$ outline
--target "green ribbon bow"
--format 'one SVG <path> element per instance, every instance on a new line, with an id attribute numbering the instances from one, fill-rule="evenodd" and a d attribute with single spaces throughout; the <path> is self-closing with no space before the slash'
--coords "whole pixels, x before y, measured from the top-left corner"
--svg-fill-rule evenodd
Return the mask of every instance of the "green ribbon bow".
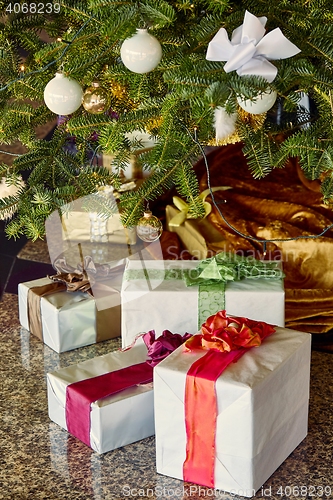
<path id="1" fill-rule="evenodd" d="M 272 278 L 277 279 L 285 277 L 277 262 L 260 261 L 254 258 L 240 256 L 235 254 L 222 252 L 210 258 L 201 261 L 195 269 L 191 270 L 187 270 L 184 274 L 184 278 L 187 286 L 199 285 L 203 284 L 208 285 L 213 285 L 221 282 L 226 283 L 229 281 L 238 281 L 244 279 Z"/>
<path id="2" fill-rule="evenodd" d="M 195 269 L 184 271 L 183 278 L 187 286 L 199 286 L 198 312 L 198 327 L 200 328 L 207 318 L 221 310 L 225 309 L 225 292 L 227 282 L 234 281 L 239 281 L 243 279 L 256 279 L 260 278 L 273 279 L 281 279 L 284 275 L 277 262 L 270 262 L 260 261 L 254 258 L 245 257 L 230 253 L 222 252 L 210 258 L 201 261 Z"/>
<path id="3" fill-rule="evenodd" d="M 175 280 L 180 279 L 184 280 L 186 286 L 198 286 L 199 291 L 198 298 L 198 329 L 205 322 L 207 318 L 221 310 L 225 309 L 225 291 L 227 282 L 245 279 L 256 279 L 260 278 L 273 279 L 281 279 L 284 275 L 278 262 L 274 262 L 260 261 L 253 258 L 240 256 L 230 253 L 222 252 L 212 257 L 199 262 L 198 266 L 192 269 L 149 269 L 126 270 L 124 278 L 128 280 L 137 279 L 145 279 L 148 281 L 156 279 L 163 280 Z"/>

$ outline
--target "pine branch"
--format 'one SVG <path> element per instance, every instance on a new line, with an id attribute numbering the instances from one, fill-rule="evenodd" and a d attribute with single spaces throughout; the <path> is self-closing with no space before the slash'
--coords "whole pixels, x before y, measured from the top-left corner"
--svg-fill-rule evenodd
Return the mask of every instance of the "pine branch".
<path id="1" fill-rule="evenodd" d="M 323 199 L 329 204 L 333 201 L 332 179 L 333 103 L 333 24 L 331 2 L 327 0 L 286 0 L 274 2 L 247 0 L 236 2 L 224 0 L 202 0 L 195 2 L 188 0 L 62 0 L 60 13 L 54 16 L 12 15 L 0 28 L 0 142 L 8 144 L 18 140 L 27 148 L 27 153 L 15 159 L 11 166 L 0 165 L 0 171 L 15 183 L 23 171 L 27 180 L 26 186 L 17 199 L 5 201 L 4 209 L 12 203 L 14 216 L 7 226 L 7 234 L 14 237 L 23 233 L 34 239 L 43 236 L 43 222 L 49 213 L 78 198 L 94 193 L 98 186 L 112 184 L 115 188 L 120 184 L 123 171 L 132 156 L 138 154 L 141 145 L 130 136 L 137 131 L 154 135 L 155 147 L 136 158 L 149 175 L 137 191 L 121 195 L 122 220 L 128 225 L 134 225 L 141 216 L 147 201 L 153 200 L 172 187 L 189 203 L 191 216 L 201 217 L 203 208 L 193 167 L 199 153 L 194 136 L 204 145 L 215 139 L 214 110 L 223 106 L 228 113 L 238 112 L 237 97 L 253 99 L 270 88 L 278 93 L 278 101 L 259 130 L 239 119 L 236 127 L 244 143 L 244 151 L 254 178 L 260 179 L 274 168 L 282 168 L 291 156 L 297 156 L 306 176 L 322 180 Z M 235 71 L 224 72 L 225 61 L 206 61 L 207 45 L 220 28 L 225 28 L 230 39 L 233 30 L 242 24 L 246 9 L 255 15 L 267 17 L 267 31 L 280 28 L 285 36 L 302 50 L 300 54 L 288 59 L 272 61 L 279 73 L 269 86 L 263 77 L 239 77 Z M 96 79 L 110 93 L 111 108 L 106 114 L 91 115 L 82 107 L 66 119 L 65 124 L 56 128 L 50 142 L 36 140 L 35 128 L 56 119 L 43 103 L 44 88 L 61 65 L 66 75 L 76 78 L 84 90 Z M 120 58 L 121 44 L 141 26 L 148 26 L 150 32 L 159 39 L 164 55 L 156 69 L 146 74 L 136 74 L 126 68 Z M 96 155 L 112 154 L 112 172 L 93 165 Z M 315 113 L 301 106 L 303 94 L 309 95 L 315 107 Z M 41 26 L 52 38 L 50 43 L 43 43 L 39 37 Z M 25 71 L 19 69 L 23 61 L 22 48 L 29 53 L 24 57 Z M 275 138 L 283 134 L 286 140 L 280 143 Z M 3 13 L 5 4 L 0 2 Z"/>

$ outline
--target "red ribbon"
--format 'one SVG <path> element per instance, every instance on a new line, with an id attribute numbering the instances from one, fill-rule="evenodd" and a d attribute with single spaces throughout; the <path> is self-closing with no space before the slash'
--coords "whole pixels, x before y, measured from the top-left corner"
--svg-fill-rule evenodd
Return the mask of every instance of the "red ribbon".
<path id="1" fill-rule="evenodd" d="M 216 381 L 227 367 L 232 363 L 237 361 L 252 347 L 249 343 L 248 346 L 235 348 L 229 352 L 222 352 L 214 348 L 207 350 L 206 346 L 200 349 L 206 349 L 206 354 L 193 363 L 189 369 L 186 377 L 185 392 L 185 423 L 187 439 L 186 450 L 186 457 L 183 467 L 183 481 L 191 482 L 214 488 L 215 482 L 214 472 L 215 466 L 215 455 L 217 408 L 217 401 L 215 385 Z M 257 322 L 243 318 L 233 318 L 242 321 L 243 326 L 247 324 L 259 327 L 261 341 L 273 333 L 276 329 L 262 322 Z M 195 336 L 185 344 L 189 347 L 192 343 L 196 349 L 200 343 L 204 346 L 205 334 Z M 209 318 L 204 326 L 215 320 L 215 316 L 226 317 L 224 311 Z M 233 319 L 227 318 L 230 323 Z"/>
<path id="2" fill-rule="evenodd" d="M 70 384 L 66 387 L 66 416 L 67 430 L 73 435 L 89 446 L 90 446 L 90 419 L 91 403 L 136 385 L 148 383 L 153 381 L 153 367 L 192 336 L 188 333 L 183 335 L 178 334 L 174 334 L 167 330 L 163 331 L 161 336 L 156 339 L 154 329 L 141 335 L 147 348 L 147 353 L 148 357 L 147 361 L 101 375 Z M 127 350 L 133 346 L 137 339 L 133 343 Z"/>
<path id="3" fill-rule="evenodd" d="M 138 384 L 143 384 L 152 382 L 153 378 L 153 369 L 146 361 L 135 365 L 94 377 L 70 384 L 66 389 L 66 420 L 68 432 L 75 436 L 90 447 L 90 419 L 91 403 Z"/>

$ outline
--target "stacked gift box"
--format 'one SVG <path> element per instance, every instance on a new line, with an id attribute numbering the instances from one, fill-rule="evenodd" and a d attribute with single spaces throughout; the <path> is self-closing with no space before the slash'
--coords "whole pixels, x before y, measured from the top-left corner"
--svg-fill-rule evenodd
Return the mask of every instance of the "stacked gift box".
<path id="1" fill-rule="evenodd" d="M 172 331 L 196 333 L 206 318 L 219 310 L 226 309 L 229 314 L 240 315 L 284 326 L 284 292 L 281 266 L 276 262 L 262 263 L 262 268 L 257 273 L 256 268 L 251 267 L 251 261 L 243 257 L 233 256 L 230 261 L 229 254 L 221 253 L 214 257 L 201 262 L 193 261 L 146 261 L 127 259 L 121 290 L 122 318 L 122 342 L 124 347 L 131 344 L 136 331 L 147 331 L 153 326 L 156 331 L 161 331 L 166 328 Z M 219 264 L 222 268 L 220 273 L 228 272 L 225 280 L 221 279 L 219 274 L 211 279 L 212 273 L 219 273 Z M 197 271 L 202 264 L 204 279 L 195 279 Z M 248 279 L 240 279 L 248 266 Z M 272 279 L 261 277 L 265 270 Z"/>
<path id="2" fill-rule="evenodd" d="M 58 353 L 117 337 L 120 333 L 120 292 L 123 270 L 123 265 L 110 266 L 94 264 L 88 256 L 81 267 L 74 268 L 66 263 L 65 259 L 58 259 L 54 265 L 58 271 L 56 275 L 18 284 L 19 311 L 20 324 Z"/>
<path id="3" fill-rule="evenodd" d="M 111 324 L 116 325 L 113 334 L 121 334 L 123 349 L 48 374 L 49 417 L 56 423 L 100 454 L 156 434 L 157 473 L 228 491 L 256 491 L 307 435 L 310 352 L 310 334 L 284 329 L 284 300 L 283 275 L 280 263 L 257 261 L 223 253 L 203 261 L 149 261 L 128 259 L 111 296 L 116 296 L 121 309 L 121 320 L 104 320 L 111 332 Z M 90 321 L 96 325 L 96 299 L 79 290 L 75 292 L 61 291 L 39 298 L 43 340 L 57 336 L 63 325 L 78 325 L 81 333 Z M 200 427 L 200 420 L 191 420 L 187 400 L 197 392 L 193 387 L 205 380 L 205 370 L 221 363 L 225 369 L 214 377 L 208 376 L 211 386 L 210 408 L 195 401 L 210 414 L 213 407 L 214 441 L 201 437 L 210 453 L 211 469 L 196 474 L 197 444 L 191 442 L 192 430 Z M 227 323 L 220 327 L 212 343 L 207 340 L 207 331 L 200 326 L 222 316 Z M 20 317 L 23 326 L 29 328 L 27 306 L 28 300 L 23 296 L 20 303 Z M 237 323 L 242 325 L 239 346 L 229 341 Z M 44 285 L 44 280 L 20 285 L 22 295 L 31 289 Z M 257 328 L 269 329 L 269 334 L 258 341 Z M 49 331 L 57 316 L 59 316 L 57 329 Z M 61 321 L 62 309 L 70 319 Z M 215 360 L 205 366 L 206 355 Z M 56 309 L 55 317 L 48 314 L 51 307 Z M 72 349 L 84 344 L 81 339 Z M 223 360 L 231 358 L 233 362 L 229 364 Z M 90 336 L 89 344 L 97 341 Z M 63 293 L 71 298 L 61 299 Z M 51 306 L 43 306 L 46 300 Z M 72 337 L 80 336 L 73 331 Z M 197 344 L 202 337 L 203 345 Z"/>

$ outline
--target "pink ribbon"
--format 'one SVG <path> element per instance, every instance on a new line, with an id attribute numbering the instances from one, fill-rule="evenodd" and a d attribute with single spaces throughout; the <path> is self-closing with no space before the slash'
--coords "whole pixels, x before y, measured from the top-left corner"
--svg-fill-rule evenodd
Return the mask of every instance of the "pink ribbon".
<path id="1" fill-rule="evenodd" d="M 214 488 L 215 448 L 216 433 L 217 403 L 215 389 L 215 382 L 231 362 L 235 362 L 248 350 L 243 348 L 237 351 L 232 351 L 228 353 L 223 353 L 211 350 L 206 353 L 203 357 L 194 362 L 187 373 L 185 389 L 185 420 L 187 440 L 186 453 L 186 458 L 183 467 L 183 475 L 184 481 L 190 482 Z"/>
<path id="2" fill-rule="evenodd" d="M 187 333 L 182 336 L 179 334 L 173 334 L 167 330 L 163 331 L 161 336 L 156 339 L 154 330 L 150 331 L 141 335 L 147 348 L 147 361 L 118 370 L 70 384 L 66 387 L 66 422 L 68 432 L 76 437 L 89 446 L 91 446 L 90 441 L 90 421 L 91 403 L 103 398 L 110 396 L 125 389 L 141 384 L 145 384 L 153 381 L 153 367 L 192 336 Z"/>
<path id="3" fill-rule="evenodd" d="M 153 369 L 148 363 L 144 362 L 135 365 L 70 384 L 66 389 L 66 422 L 68 432 L 76 437 L 89 446 L 90 446 L 90 421 L 91 403 L 103 398 L 110 396 L 127 388 L 140 384 L 152 382 L 153 378 Z"/>

